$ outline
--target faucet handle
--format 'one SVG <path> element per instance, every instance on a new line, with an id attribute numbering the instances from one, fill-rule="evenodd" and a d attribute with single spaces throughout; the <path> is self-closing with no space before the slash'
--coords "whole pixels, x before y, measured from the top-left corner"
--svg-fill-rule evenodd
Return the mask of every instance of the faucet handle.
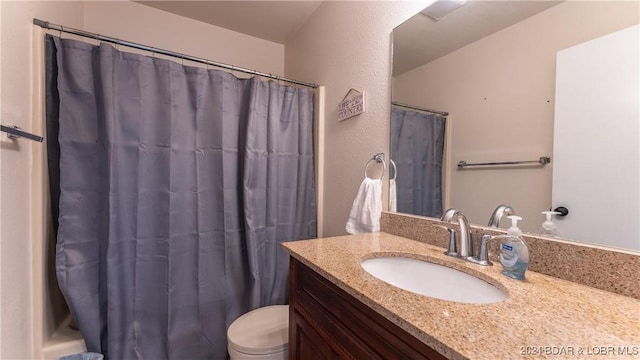
<path id="1" fill-rule="evenodd" d="M 485 266 L 489 266 L 493 265 L 488 259 L 488 253 L 487 242 L 495 238 L 500 237 L 500 235 L 490 235 L 484 234 L 486 235 L 482 235 L 480 245 L 479 253 L 477 257 L 472 257 L 468 258 L 469 261 L 477 264 Z"/>
<path id="2" fill-rule="evenodd" d="M 449 232 L 449 241 L 448 250 L 443 253 L 446 253 L 444 254 L 449 256 L 458 257 L 459 255 L 457 251 L 456 243 L 455 236 L 456 238 L 456 233 L 455 229 L 449 226 L 445 225 L 434 225 L 434 226 L 445 229 Z"/>

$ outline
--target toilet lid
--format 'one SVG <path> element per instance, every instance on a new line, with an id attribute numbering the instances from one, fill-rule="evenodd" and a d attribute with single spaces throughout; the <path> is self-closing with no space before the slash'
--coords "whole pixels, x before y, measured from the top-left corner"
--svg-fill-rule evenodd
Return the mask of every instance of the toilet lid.
<path id="1" fill-rule="evenodd" d="M 288 348 L 288 329 L 289 309 L 288 305 L 274 305 L 256 309 L 243 315 L 234 321 L 230 326 L 227 332 L 229 346 L 242 353 L 256 355 L 268 354 L 282 351 Z"/>

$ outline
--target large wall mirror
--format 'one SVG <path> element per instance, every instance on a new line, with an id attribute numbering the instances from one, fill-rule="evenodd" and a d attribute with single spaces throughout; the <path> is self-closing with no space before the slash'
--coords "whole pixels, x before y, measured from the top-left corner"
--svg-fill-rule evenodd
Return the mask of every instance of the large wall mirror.
<path id="1" fill-rule="evenodd" d="M 433 217 L 438 217 L 445 208 L 461 209 L 471 223 L 486 226 L 492 212 L 499 204 L 509 204 L 524 220 L 520 224 L 524 232 L 537 233 L 545 219 L 541 211 L 566 205 L 570 212 L 567 216 L 553 218 L 560 231 L 569 218 L 578 219 L 589 234 L 599 224 L 608 238 L 618 236 L 617 226 L 625 222 L 633 224 L 625 243 L 612 243 L 583 238 L 580 232 L 560 233 L 562 238 L 640 251 L 640 229 L 639 220 L 640 187 L 638 180 L 640 153 L 638 146 L 638 75 L 634 78 L 631 91 L 612 85 L 602 85 L 618 104 L 600 106 L 610 110 L 623 108 L 626 115 L 631 114 L 631 123 L 613 126 L 619 117 L 614 111 L 599 115 L 599 126 L 616 129 L 614 135 L 606 135 L 589 143 L 606 159 L 624 158 L 628 166 L 618 164 L 619 169 L 608 169 L 596 161 L 588 165 L 588 156 L 553 145 L 560 135 L 559 128 L 557 90 L 561 54 L 574 48 L 635 27 L 640 23 L 640 1 L 495 1 L 469 0 L 454 11 L 438 19 L 419 13 L 393 30 L 392 110 L 390 135 L 390 211 Z M 574 163 L 585 162 L 584 169 L 591 172 L 573 179 L 562 175 L 570 185 L 585 186 L 583 198 L 591 198 L 595 194 L 607 194 L 601 209 L 600 224 L 558 199 L 562 159 Z M 587 128 L 592 129 L 597 125 L 587 125 L 584 121 L 564 128 L 564 138 L 582 138 Z M 618 185 L 597 186 L 590 183 L 597 173 L 607 173 L 609 178 L 626 179 Z M 602 72 L 606 78 L 616 78 L 617 64 Z M 509 163 L 520 161 L 525 163 L 458 167 L 458 164 Z M 630 143 L 620 145 L 621 134 L 634 133 Z M 619 203 L 610 193 L 625 187 Z M 626 215 L 615 212 L 630 203 L 634 204 Z M 602 98 L 582 99 L 583 104 L 605 102 Z M 639 68 L 637 53 L 630 58 L 635 69 Z M 578 63 L 597 56 L 576 57 Z M 508 227 L 510 222 L 503 218 L 500 228 Z M 579 68 L 579 64 L 568 62 L 567 68 Z M 593 70 L 589 71 L 583 78 L 590 78 Z"/>

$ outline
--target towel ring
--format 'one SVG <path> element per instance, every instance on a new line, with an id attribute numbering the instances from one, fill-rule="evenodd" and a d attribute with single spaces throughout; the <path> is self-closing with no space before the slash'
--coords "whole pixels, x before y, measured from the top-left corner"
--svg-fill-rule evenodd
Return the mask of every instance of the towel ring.
<path id="1" fill-rule="evenodd" d="M 397 176 L 397 168 L 395 162 L 391 159 L 389 159 L 391 167 L 392 165 L 394 177 L 389 180 L 396 180 Z"/>
<path id="2" fill-rule="evenodd" d="M 365 178 L 368 178 L 367 171 L 370 162 L 375 160 L 378 163 L 382 163 L 383 167 L 383 170 L 379 179 L 382 180 L 383 177 L 386 170 L 386 166 L 384 160 L 384 155 L 383 153 L 379 153 L 373 156 L 373 158 L 369 159 L 365 165 L 364 170 L 364 174 Z"/>

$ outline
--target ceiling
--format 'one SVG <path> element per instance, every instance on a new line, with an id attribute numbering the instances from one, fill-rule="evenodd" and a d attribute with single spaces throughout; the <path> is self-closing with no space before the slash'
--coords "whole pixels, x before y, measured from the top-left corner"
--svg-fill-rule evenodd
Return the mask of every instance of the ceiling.
<path id="1" fill-rule="evenodd" d="M 300 29 L 322 2 L 309 0 L 287 1 L 204 1 L 137 1 L 136 2 L 182 16 L 274 42 L 284 44 L 290 35 Z"/>
<path id="2" fill-rule="evenodd" d="M 563 1 L 517 0 L 501 0 L 497 1 L 477 0 L 468 0 L 465 5 L 436 22 L 427 16 L 419 13 L 396 28 L 393 35 L 394 75 L 398 75 L 473 42 L 558 4 Z M 298 31 L 318 8 L 322 0 L 254 1 L 235 0 L 231 1 L 205 0 L 195 1 L 171 1 L 159 0 L 155 1 L 133 0 L 141 4 L 248 35 L 282 44 L 285 44 L 290 35 Z"/>
<path id="3" fill-rule="evenodd" d="M 423 14 L 419 13 L 393 30 L 393 72 L 394 76 L 398 75 L 438 58 L 536 14 L 556 5 L 563 1 L 516 0 L 502 1 L 469 0 L 461 7 L 437 21 Z"/>

